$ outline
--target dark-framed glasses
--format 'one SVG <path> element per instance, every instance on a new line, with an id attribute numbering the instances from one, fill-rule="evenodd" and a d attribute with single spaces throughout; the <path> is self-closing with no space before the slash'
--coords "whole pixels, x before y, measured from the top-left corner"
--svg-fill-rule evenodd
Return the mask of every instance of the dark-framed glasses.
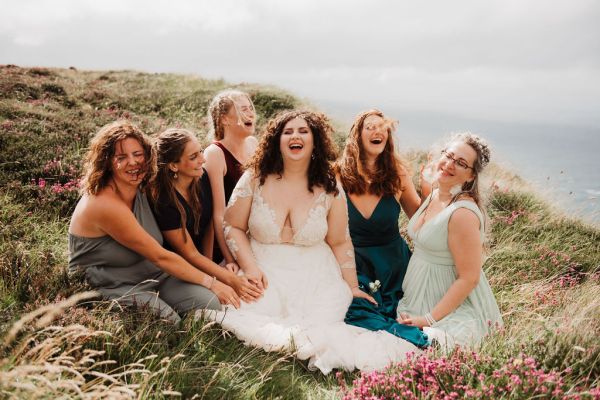
<path id="1" fill-rule="evenodd" d="M 474 169 L 473 167 L 469 166 L 465 160 L 461 158 L 457 159 L 454 156 L 454 154 L 450 153 L 445 150 L 442 150 L 441 153 L 446 159 L 446 160 L 451 161 L 457 166 L 463 169 Z"/>

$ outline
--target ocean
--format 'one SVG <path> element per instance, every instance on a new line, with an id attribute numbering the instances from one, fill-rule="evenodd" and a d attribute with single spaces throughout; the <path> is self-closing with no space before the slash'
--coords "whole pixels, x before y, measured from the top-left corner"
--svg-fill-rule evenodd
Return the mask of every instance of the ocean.
<path id="1" fill-rule="evenodd" d="M 593 225 L 600 226 L 600 127 L 591 127 L 511 122 L 498 122 L 465 118 L 424 112 L 411 112 L 404 110 L 382 109 L 386 115 L 399 121 L 396 137 L 401 150 L 416 149 L 425 150 L 448 134 L 454 132 L 470 131 L 486 138 L 492 148 L 492 160 L 523 178 L 548 200 L 558 208 Z M 334 119 L 350 126 L 353 118 L 362 108 L 346 104 L 331 102 L 316 102 L 319 108 L 326 112 Z"/>

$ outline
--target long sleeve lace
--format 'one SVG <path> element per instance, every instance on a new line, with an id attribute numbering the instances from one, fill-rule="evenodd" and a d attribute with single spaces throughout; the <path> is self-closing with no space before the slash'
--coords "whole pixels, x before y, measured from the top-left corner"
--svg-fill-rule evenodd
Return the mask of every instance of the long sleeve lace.
<path id="1" fill-rule="evenodd" d="M 358 283 L 356 273 L 356 267 L 353 247 L 348 228 L 348 215 L 346 199 L 343 189 L 339 186 L 339 194 L 333 198 L 328 217 L 328 224 L 329 228 L 326 239 L 334 254 L 340 267 L 343 278 L 351 288 L 357 287 Z"/>
<path id="2" fill-rule="evenodd" d="M 255 266 L 254 258 L 247 235 L 249 217 L 252 203 L 253 193 L 253 181 L 252 174 L 247 170 L 241 177 L 233 191 L 226 209 L 224 217 L 223 228 L 227 246 L 234 257 L 242 269 Z"/>

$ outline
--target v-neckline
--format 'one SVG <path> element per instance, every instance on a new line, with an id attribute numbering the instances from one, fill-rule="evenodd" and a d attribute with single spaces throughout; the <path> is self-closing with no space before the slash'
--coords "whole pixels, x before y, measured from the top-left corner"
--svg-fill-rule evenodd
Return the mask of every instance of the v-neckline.
<path id="1" fill-rule="evenodd" d="M 243 165 L 243 163 L 239 161 L 237 157 L 222 143 L 217 141 L 213 142 L 222 150 L 226 151 L 229 155 L 237 164 L 242 165 Z"/>
<path id="2" fill-rule="evenodd" d="M 384 197 L 385 196 L 381 196 L 378 201 L 376 205 L 373 209 L 369 217 L 365 217 L 358 207 L 354 204 L 350 196 L 347 196 L 347 197 L 349 201 L 352 205 L 353 207 L 358 213 L 362 218 L 362 219 L 366 221 L 370 221 L 375 213 L 378 209 Z"/>
<path id="3" fill-rule="evenodd" d="M 278 238 L 280 243 L 286 243 L 284 244 L 294 243 L 299 233 L 307 226 L 311 219 L 313 210 L 318 206 L 321 201 L 322 197 L 327 195 L 326 191 L 321 192 L 320 194 L 314 196 L 312 205 L 311 205 L 303 222 L 298 229 L 294 229 L 291 225 L 290 227 L 292 230 L 293 234 L 290 242 L 286 242 L 282 241 L 281 234 L 285 226 L 285 222 L 288 216 L 284 220 L 284 225 L 280 227 L 277 221 L 277 212 L 271 206 L 268 201 L 266 201 L 262 195 L 262 186 L 258 186 L 254 196 L 259 198 L 262 206 L 267 208 L 271 217 L 271 221 L 274 226 L 278 229 Z M 287 214 L 290 218 L 290 225 L 291 223 L 291 215 Z"/>
<path id="4" fill-rule="evenodd" d="M 435 215 L 429 219 L 425 221 L 419 226 L 418 230 L 412 229 L 416 237 L 417 236 L 418 236 L 424 227 L 426 225 L 430 222 L 435 220 L 449 207 L 447 206 L 446 206 Z M 423 211 L 419 214 L 416 222 L 419 222 L 418 221 L 425 210 L 429 205 L 433 198 L 433 192 L 432 192 L 427 200 L 426 199 L 427 204 L 423 202 L 423 207 L 424 205 Z"/>

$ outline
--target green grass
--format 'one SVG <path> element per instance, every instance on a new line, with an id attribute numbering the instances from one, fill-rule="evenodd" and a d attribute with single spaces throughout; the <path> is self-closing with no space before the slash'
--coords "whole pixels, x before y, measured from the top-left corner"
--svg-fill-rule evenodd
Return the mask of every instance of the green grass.
<path id="1" fill-rule="evenodd" d="M 233 86 L 223 81 L 168 74 L 151 74 L 128 71 L 86 71 L 0 66 L 0 327 L 5 342 L 0 348 L 0 390 L 5 398 L 103 397 L 108 395 L 144 398 L 170 398 L 177 391 L 187 398 L 301 398 L 316 399 L 339 398 L 342 394 L 336 377 L 308 371 L 305 363 L 286 355 L 249 348 L 213 324 L 188 318 L 179 326 L 166 325 L 143 313 L 122 312 L 113 304 L 90 299 L 71 307 L 65 299 L 90 288 L 66 276 L 68 219 L 77 200 L 77 190 L 71 186 L 81 173 L 80 161 L 92 134 L 101 126 L 118 118 L 129 118 L 151 135 L 173 124 L 190 128 L 205 138 L 207 130 L 206 107 L 218 90 Z M 570 393 L 584 393 L 600 383 L 600 281 L 600 230 L 552 208 L 518 177 L 493 166 L 487 174 L 484 191 L 488 199 L 487 211 L 490 223 L 487 259 L 484 268 L 496 295 L 506 323 L 505 329 L 489 338 L 478 350 L 482 356 L 491 356 L 498 365 L 522 354 L 534 357 L 545 371 L 559 371 Z M 250 93 L 257 107 L 260 127 L 278 110 L 302 106 L 302 101 L 276 88 L 252 85 L 236 85 Z M 26 317 L 32 319 L 22 325 L 16 334 L 8 333 L 18 320 Z M 344 373 L 340 379 L 350 386 L 358 374 Z M 341 146 L 345 134 L 339 128 L 334 141 Z M 30 314 L 47 305 L 51 305 L 43 316 Z M 423 161 L 423 155 L 413 155 L 413 162 Z M 483 365 L 479 372 L 488 373 L 491 367 Z M 430 357 L 442 357 L 434 351 Z"/>

